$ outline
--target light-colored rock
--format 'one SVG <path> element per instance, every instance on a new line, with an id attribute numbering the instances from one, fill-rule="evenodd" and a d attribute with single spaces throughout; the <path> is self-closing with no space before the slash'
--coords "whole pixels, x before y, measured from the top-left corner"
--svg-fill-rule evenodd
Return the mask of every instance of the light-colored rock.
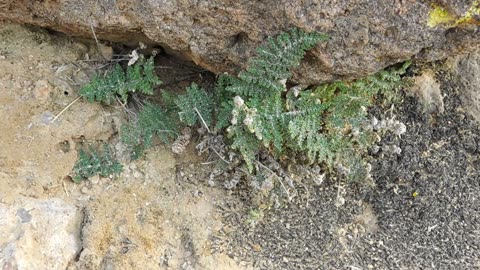
<path id="1" fill-rule="evenodd" d="M 326 32 L 330 37 L 329 41 L 308 53 L 306 61 L 296 70 L 296 80 L 309 84 L 330 80 L 358 78 L 382 69 L 386 66 L 412 58 L 430 61 L 443 58 L 454 53 L 471 50 L 480 44 L 478 11 L 474 8 L 475 0 L 449 0 L 435 1 L 436 5 L 420 0 L 347 0 L 325 1 L 277 0 L 255 1 L 248 0 L 206 1 L 187 0 L 183 1 L 138 0 L 106 1 L 89 0 L 83 1 L 70 0 L 40 1 L 19 0 L 6 2 L 0 9 L 0 19 L 42 26 L 70 34 L 93 39 L 94 33 L 100 39 L 127 42 L 137 46 L 140 40 L 147 44 L 161 45 L 166 51 L 191 59 L 199 65 L 213 72 L 237 72 L 244 67 L 248 58 L 254 53 L 254 49 L 269 37 L 295 27 L 310 31 Z M 439 9 L 447 12 L 448 16 L 437 16 Z"/>
<path id="2" fill-rule="evenodd" d="M 80 232 L 80 227 L 82 219 L 81 213 L 73 206 L 67 204 L 59 199 L 40 200 L 20 197 L 11 205 L 0 204 L 0 269 L 17 269 L 21 270 L 38 269 L 66 269 L 70 261 L 73 260 L 81 249 Z"/>
<path id="3" fill-rule="evenodd" d="M 430 70 L 425 70 L 423 74 L 420 76 L 415 77 L 413 86 L 411 89 L 420 99 L 424 105 L 425 110 L 430 113 L 435 112 L 444 113 L 444 106 L 443 99 L 440 87 L 440 84 L 436 81 L 434 72 Z"/>
<path id="4" fill-rule="evenodd" d="M 108 60 L 112 59 L 113 55 L 113 48 L 110 46 L 109 46 L 99 43 L 98 45 L 98 49 L 100 52 L 101 56 L 107 60 Z"/>

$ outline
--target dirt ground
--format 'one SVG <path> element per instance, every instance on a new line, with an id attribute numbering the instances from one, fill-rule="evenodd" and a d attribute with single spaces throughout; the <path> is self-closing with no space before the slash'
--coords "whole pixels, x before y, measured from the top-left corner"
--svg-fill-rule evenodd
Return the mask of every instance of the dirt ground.
<path id="1" fill-rule="evenodd" d="M 95 177 L 80 184 L 74 183 L 69 176 L 77 157 L 78 145 L 85 142 L 108 141 L 115 140 L 120 120 L 125 117 L 120 108 L 106 107 L 82 101 L 76 102 L 56 120 L 51 121 L 60 111 L 77 98 L 76 89 L 87 81 L 91 66 L 85 60 L 88 53 L 91 60 L 97 57 L 94 44 L 83 45 L 66 37 L 53 36 L 43 30 L 26 28 L 14 25 L 1 25 L 0 30 L 0 112 L 2 119 L 0 137 L 0 204 L 7 207 L 27 196 L 39 199 L 58 198 L 77 207 L 84 215 L 80 233 L 82 245 L 80 254 L 69 264 L 68 269 L 237 269 L 237 264 L 225 254 L 211 254 L 210 236 L 224 226 L 216 208 L 226 200 L 223 191 L 200 184 L 196 172 L 205 169 L 196 167 L 200 161 L 193 149 L 183 156 L 175 156 L 166 148 L 159 146 L 151 150 L 145 159 L 125 165 L 124 173 L 116 180 Z M 191 182 L 177 181 L 177 172 L 183 166 L 187 167 L 184 171 L 192 171 L 186 176 Z M 34 245 L 31 251 L 34 255 L 40 247 Z M 4 240 L 0 240 L 0 250 L 4 247 Z M 183 80 L 192 76 L 190 71 Z"/>
<path id="2" fill-rule="evenodd" d="M 78 234 L 81 244 L 79 251 L 67 264 L 66 269 L 385 269 L 480 269 L 480 127 L 462 108 L 457 85 L 447 72 L 437 72 L 436 77 L 444 94 L 443 113 L 428 113 L 415 96 L 403 93 L 403 102 L 391 110 L 377 108 L 370 113 L 381 119 L 393 115 L 407 125 L 407 132 L 400 137 L 390 136 L 383 139 L 379 147 L 396 145 L 402 149 L 401 155 L 380 150 L 372 155 L 374 186 L 346 183 L 327 178 L 322 184 L 299 187 L 299 195 L 294 202 L 279 209 L 263 211 L 250 204 L 245 186 L 229 192 L 218 186 L 210 187 L 207 183 L 211 167 L 195 153 L 194 144 L 190 145 L 185 154 L 175 156 L 166 146 L 158 145 L 148 151 L 146 157 L 135 162 L 124 162 L 124 171 L 118 179 L 93 178 L 76 185 L 69 176 L 77 157 L 79 144 L 102 141 L 116 144 L 119 124 L 125 116 L 120 106 L 103 106 L 79 100 L 52 122 L 63 109 L 78 97 L 75 91 L 88 81 L 88 76 L 96 66 L 91 60 L 101 58 L 94 43 L 84 43 L 41 30 L 0 23 L 0 114 L 2 118 L 0 137 L 0 206 L 10 207 L 23 198 L 58 198 L 76 207 L 82 215 Z M 157 57 L 157 71 L 167 89 L 180 90 L 193 80 L 209 83 L 212 74 L 164 57 Z M 5 243 L 0 238 L 0 256 Z M 33 245 L 30 250 L 35 254 L 37 246 Z"/>

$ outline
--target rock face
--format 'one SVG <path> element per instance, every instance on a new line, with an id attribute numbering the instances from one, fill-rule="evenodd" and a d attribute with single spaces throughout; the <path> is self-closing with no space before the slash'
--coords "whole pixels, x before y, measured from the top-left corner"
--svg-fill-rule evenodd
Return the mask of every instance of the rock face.
<path id="1" fill-rule="evenodd" d="M 70 261 L 74 259 L 81 249 L 80 234 L 81 215 L 74 206 L 69 205 L 59 199 L 41 200 L 25 198 L 19 198 L 16 202 L 8 206 L 0 203 L 0 269 L 66 269 Z"/>
<path id="2" fill-rule="evenodd" d="M 463 105 L 472 116 L 480 123 L 480 54 L 480 50 L 466 55 L 460 55 L 453 59 L 453 70 L 456 77 L 462 87 L 459 88 L 461 95 Z"/>
<path id="3" fill-rule="evenodd" d="M 330 40 L 309 53 L 306 60 L 296 72 L 295 79 L 306 83 L 316 83 L 329 80 L 357 78 L 372 73 L 389 65 L 413 58 L 429 61 L 444 58 L 448 55 L 471 50 L 480 43 L 480 15 L 479 0 L 441 0 L 431 4 L 422 0 L 336 0 L 332 1 L 316 0 L 307 1 L 295 0 L 271 0 L 261 1 L 241 0 L 213 1 L 111 0 L 88 0 L 84 1 L 66 0 L 39 1 L 17 0 L 0 0 L 0 19 L 43 26 L 73 35 L 92 38 L 94 30 L 98 38 L 117 41 L 142 41 L 160 45 L 168 50 L 191 59 L 201 66 L 214 72 L 236 72 L 245 66 L 246 60 L 266 38 L 296 26 L 307 31 L 316 31 L 329 34 Z"/>

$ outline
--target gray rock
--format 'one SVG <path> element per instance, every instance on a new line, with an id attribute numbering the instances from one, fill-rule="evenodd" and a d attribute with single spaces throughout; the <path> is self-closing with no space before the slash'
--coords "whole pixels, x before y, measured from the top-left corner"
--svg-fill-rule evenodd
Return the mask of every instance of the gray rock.
<path id="1" fill-rule="evenodd" d="M 67 204 L 59 199 L 42 200 L 30 198 L 18 198 L 15 202 L 10 205 L 0 204 L 0 269 L 66 269 L 70 261 L 73 260 L 81 249 L 80 232 L 80 228 L 82 216 L 78 210 L 73 206 Z"/>
<path id="2" fill-rule="evenodd" d="M 461 94 L 461 98 L 463 105 L 468 112 L 480 123 L 480 50 L 469 54 L 461 55 L 453 59 L 453 70 L 456 77 L 462 87 L 458 87 Z"/>
<path id="3" fill-rule="evenodd" d="M 387 66 L 412 58 L 430 61 L 445 58 L 449 55 L 471 51 L 480 44 L 479 15 L 473 8 L 476 2 L 472 0 L 448 0 L 436 1 L 437 7 L 421 0 L 347 0 L 325 1 L 276 0 L 258 1 L 243 0 L 213 1 L 196 1 L 124 0 L 120 1 L 102 0 L 77 1 L 73 0 L 41 1 L 0 1 L 0 19 L 46 27 L 73 35 L 93 38 L 92 28 L 99 39 L 127 42 L 139 42 L 161 45 L 169 52 L 189 58 L 204 68 L 217 73 L 228 71 L 234 73 L 245 67 L 246 59 L 254 53 L 254 49 L 268 37 L 297 26 L 307 31 L 317 31 L 329 34 L 330 40 L 308 53 L 306 61 L 296 71 L 295 80 L 308 84 L 330 80 L 358 78 L 375 72 Z M 434 15 L 438 10 L 448 14 L 439 22 Z"/>

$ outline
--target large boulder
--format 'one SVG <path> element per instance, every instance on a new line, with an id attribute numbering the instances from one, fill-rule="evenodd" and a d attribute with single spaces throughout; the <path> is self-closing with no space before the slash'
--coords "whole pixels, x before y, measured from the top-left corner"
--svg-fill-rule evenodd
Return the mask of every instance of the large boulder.
<path id="1" fill-rule="evenodd" d="M 75 207 L 66 203 L 59 199 L 53 199 L 43 200 L 23 197 L 19 197 L 15 202 L 9 205 L 0 202 L 0 269 L 8 270 L 49 269 L 66 269 L 70 262 L 74 260 L 80 251 L 81 247 L 80 231 L 81 223 L 83 219 L 81 212 Z"/>
<path id="2" fill-rule="evenodd" d="M 377 71 L 389 65 L 413 58 L 429 61 L 444 58 L 449 55 L 469 51 L 480 45 L 479 17 L 480 9 L 478 0 L 446 0 L 434 1 L 412 0 L 336 0 L 332 1 L 316 0 L 276 0 L 254 1 L 249 0 L 203 1 L 184 0 L 180 1 L 140 0 L 87 0 L 83 1 L 63 0 L 32 1 L 27 0 L 0 0 L 0 19 L 42 26 L 73 35 L 93 38 L 93 30 L 99 39 L 118 41 L 141 41 L 161 45 L 169 51 L 185 56 L 205 68 L 214 72 L 237 72 L 245 66 L 246 60 L 265 39 L 293 27 L 298 27 L 307 31 L 317 31 L 329 34 L 330 40 L 313 50 L 296 73 L 295 79 L 310 84 L 329 80 L 358 78 Z"/>

